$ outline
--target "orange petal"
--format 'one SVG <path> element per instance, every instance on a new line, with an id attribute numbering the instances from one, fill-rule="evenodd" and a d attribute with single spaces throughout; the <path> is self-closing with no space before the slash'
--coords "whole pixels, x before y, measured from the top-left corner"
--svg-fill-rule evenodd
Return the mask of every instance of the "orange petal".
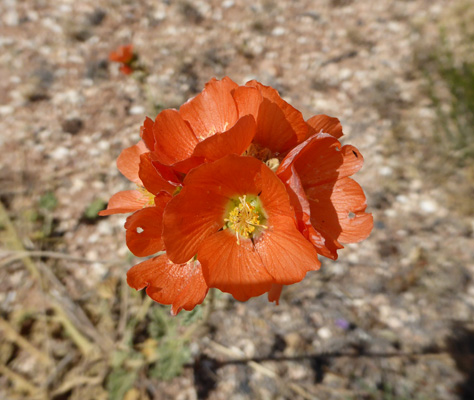
<path id="1" fill-rule="evenodd" d="M 198 95 L 180 107 L 179 112 L 184 120 L 188 121 L 197 137 L 202 140 L 212 135 L 217 132 L 224 132 L 229 127 L 234 125 L 238 117 L 237 108 L 234 100 L 231 94 L 231 90 L 239 86 L 229 78 L 226 77 L 219 81 L 214 78 L 207 83 L 204 90 Z"/>
<path id="2" fill-rule="evenodd" d="M 131 44 L 127 45 L 120 46 L 114 51 L 110 52 L 109 56 L 109 60 L 115 62 L 127 63 L 131 61 L 133 57 L 133 46 L 134 45 Z"/>
<path id="3" fill-rule="evenodd" d="M 203 191 L 212 192 L 219 196 L 223 196 L 229 198 L 246 194 L 258 194 L 261 190 L 261 170 L 263 166 L 272 173 L 262 162 L 252 157 L 246 157 L 230 154 L 214 162 L 205 164 L 191 171 L 186 177 L 184 181 L 184 185 L 198 187 Z"/>
<path id="4" fill-rule="evenodd" d="M 161 255 L 136 265 L 129 270 L 127 274 L 127 283 L 136 290 L 140 290 L 146 287 L 147 294 L 154 300 L 162 304 L 172 304 L 172 314 L 176 315 L 183 309 L 190 311 L 197 305 L 202 303 L 208 291 L 208 287 L 203 277 L 200 262 L 194 261 L 184 264 L 174 264 L 167 259 L 166 255 Z"/>
<path id="5" fill-rule="evenodd" d="M 154 123 L 153 130 L 155 141 L 155 157 L 161 164 L 170 165 L 190 157 L 198 140 L 190 127 L 188 122 L 184 121 L 182 117 L 178 111 L 171 109 L 167 109 L 158 114 Z"/>
<path id="6" fill-rule="evenodd" d="M 277 171 L 278 176 L 284 181 L 288 180 L 291 173 L 291 166 L 294 165 L 295 169 L 299 176 L 304 187 L 312 186 L 336 180 L 356 173 L 363 166 L 363 157 L 355 147 L 348 145 L 342 147 L 338 140 L 332 136 L 327 134 L 318 134 L 308 139 L 290 151 L 286 157 L 284 158 Z"/>
<path id="7" fill-rule="evenodd" d="M 117 160 L 117 166 L 120 172 L 131 181 L 143 187 L 143 185 L 138 175 L 139 171 L 140 155 L 148 151 L 147 147 L 143 141 L 139 141 L 137 144 L 127 148 L 122 151 Z"/>
<path id="8" fill-rule="evenodd" d="M 371 214 L 365 213 L 366 205 L 366 199 L 363 191 L 359 184 L 350 178 L 346 177 L 335 182 L 316 186 L 308 189 L 307 194 L 311 209 L 311 220 L 313 225 L 317 230 L 325 232 L 343 243 L 352 243 L 360 241 L 368 237 L 373 227 L 373 219 Z"/>
<path id="9" fill-rule="evenodd" d="M 126 239 L 127 245 L 131 252 L 138 257 L 145 257 L 153 254 L 163 249 L 162 230 L 162 224 L 164 204 L 159 204 L 155 206 L 145 208 L 136 212 L 127 218 L 125 225 L 126 230 Z M 168 199 L 162 198 L 162 203 L 165 203 Z"/>
<path id="10" fill-rule="evenodd" d="M 124 64 L 119 67 L 119 71 L 125 75 L 129 75 L 133 73 L 133 71 L 132 67 L 126 64 Z"/>
<path id="11" fill-rule="evenodd" d="M 242 117 L 246 115 L 252 115 L 256 120 L 258 115 L 258 111 L 261 103 L 263 100 L 263 96 L 257 88 L 244 86 L 240 86 L 232 91 L 232 95 L 236 103 L 238 111 L 239 117 Z"/>
<path id="12" fill-rule="evenodd" d="M 173 185 L 181 185 L 182 181 L 182 178 L 176 172 L 172 166 L 166 165 L 163 164 L 158 161 L 152 160 L 152 164 L 155 169 L 156 169 L 158 173 L 164 180 Z"/>
<path id="13" fill-rule="evenodd" d="M 241 239 L 237 245 L 236 236 L 228 229 L 216 233 L 207 238 L 198 249 L 198 258 L 202 265 L 204 277 L 209 287 L 215 287 L 223 291 L 231 294 L 236 299 L 240 301 L 245 301 L 252 297 L 258 296 L 270 290 L 272 285 L 273 279 L 264 266 L 250 239 Z"/>
<path id="14" fill-rule="evenodd" d="M 153 131 L 153 127 L 154 123 L 153 120 L 148 117 L 147 116 L 143 124 L 140 128 L 140 135 L 143 141 L 145 142 L 146 146 L 149 150 L 149 151 L 153 151 L 154 149 L 155 141 Z"/>
<path id="15" fill-rule="evenodd" d="M 277 306 L 278 304 L 279 306 L 279 301 L 283 287 L 283 285 L 277 284 L 273 284 L 269 292 L 268 293 L 268 298 L 269 302 L 275 302 Z"/>
<path id="16" fill-rule="evenodd" d="M 257 121 L 257 131 L 254 142 L 264 147 L 268 148 L 275 153 L 283 153 L 293 147 L 298 143 L 298 139 L 296 133 L 290 123 L 286 118 L 282 110 L 274 103 L 265 98 L 264 98 L 260 106 Z"/>
<path id="17" fill-rule="evenodd" d="M 267 129 L 272 127 L 271 120 L 275 117 L 286 122 L 286 130 L 290 125 L 292 138 L 285 141 L 284 139 L 289 132 L 282 129 L 279 131 L 274 131 L 274 135 L 278 137 L 278 142 L 286 143 L 283 147 L 277 148 L 268 147 L 264 142 L 256 142 L 265 146 L 276 152 L 282 153 L 297 144 L 302 142 L 306 138 L 308 131 L 308 127 L 301 113 L 281 98 L 277 90 L 268 86 L 265 86 L 256 81 L 249 81 L 246 86 L 256 87 L 261 92 L 262 96 L 278 107 L 283 115 L 283 120 L 280 116 L 280 113 L 276 113 L 274 108 L 267 105 L 259 112 L 259 116 L 257 122 L 259 129 L 257 135 L 259 139 L 262 138 L 267 143 L 271 142 L 270 138 L 272 131 Z M 263 121 L 259 121 L 262 117 Z"/>
<path id="18" fill-rule="evenodd" d="M 312 117 L 306 121 L 310 128 L 308 133 L 308 137 L 318 133 L 326 133 L 338 138 L 342 137 L 343 133 L 342 126 L 340 122 L 337 118 L 330 117 L 326 115 L 317 115 Z"/>
<path id="19" fill-rule="evenodd" d="M 99 212 L 98 215 L 103 216 L 122 213 L 126 213 L 133 212 L 139 210 L 144 207 L 148 200 L 140 191 L 136 190 L 129 190 L 127 191 L 122 191 L 115 194 L 111 197 L 107 206 L 107 209 Z"/>
<path id="20" fill-rule="evenodd" d="M 190 172 L 193 168 L 195 168 L 204 163 L 205 163 L 205 161 L 204 157 L 200 157 L 192 156 L 191 157 L 184 160 L 176 163 L 172 165 L 172 170 L 175 174 L 177 176 L 182 176 L 181 182 L 183 178 L 184 180 L 184 175 L 185 175 Z"/>
<path id="21" fill-rule="evenodd" d="M 198 246 L 206 237 L 222 228 L 225 209 L 228 201 L 225 197 L 194 187 L 187 187 L 185 185 L 182 191 L 171 200 L 166 207 L 163 219 L 163 238 L 167 251 L 168 256 L 173 262 L 180 263 L 185 263 L 196 255 Z"/>
<path id="22" fill-rule="evenodd" d="M 139 173 L 139 177 L 147 191 L 153 194 L 156 194 L 162 191 L 165 191 L 172 194 L 176 188 L 176 185 L 173 185 L 163 178 L 159 173 L 152 163 L 152 153 L 145 153 L 140 156 Z"/>
<path id="23" fill-rule="evenodd" d="M 317 257 L 317 253 L 313 246 L 309 243 L 297 229 L 292 218 L 284 217 L 269 218 L 268 223 L 269 227 L 258 238 L 254 238 L 255 248 L 261 258 L 263 263 L 268 271 L 274 278 L 274 283 L 289 285 L 301 281 L 305 276 L 308 271 L 320 269 L 320 262 Z"/>
<path id="24" fill-rule="evenodd" d="M 225 132 L 214 135 L 197 144 L 193 154 L 195 156 L 205 158 L 208 162 L 216 160 L 230 154 L 234 154 L 241 155 L 250 145 L 255 135 L 256 129 L 256 125 L 254 119 L 250 114 L 239 119 L 235 125 Z"/>
<path id="25" fill-rule="evenodd" d="M 311 215 L 310 206 L 302 185 L 297 173 L 294 171 L 294 167 L 291 167 L 292 173 L 290 177 L 285 183 L 287 191 L 289 195 L 291 204 L 294 209 L 298 223 L 298 229 L 306 239 L 310 241 L 315 246 L 317 253 L 332 259 L 337 259 L 337 250 L 344 247 L 339 244 L 335 238 L 327 235 L 325 237 L 322 233 L 315 230 L 311 222 Z"/>

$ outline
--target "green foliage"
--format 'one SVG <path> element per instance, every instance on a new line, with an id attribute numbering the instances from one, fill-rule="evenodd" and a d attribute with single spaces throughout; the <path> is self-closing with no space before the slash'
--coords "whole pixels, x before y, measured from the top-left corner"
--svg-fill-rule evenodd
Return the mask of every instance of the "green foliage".
<path id="1" fill-rule="evenodd" d="M 469 60 L 467 56 L 456 54 L 456 49 L 449 45 L 445 31 L 442 31 L 442 40 L 439 47 L 435 49 L 424 71 L 428 82 L 428 91 L 437 113 L 436 139 L 440 148 L 449 155 L 451 159 L 455 158 L 458 165 L 463 166 L 474 158 L 474 61 Z M 474 52 L 474 44 L 470 50 Z"/>
<path id="2" fill-rule="evenodd" d="M 95 199 L 85 210 L 84 214 L 84 218 L 87 220 L 92 221 L 98 218 L 98 214 L 101 210 L 105 209 L 106 203 L 101 199 Z"/>
<path id="3" fill-rule="evenodd" d="M 57 207 L 58 201 L 54 193 L 52 192 L 48 192 L 41 196 L 41 197 L 39 201 L 39 207 L 43 209 L 48 211 L 52 211 Z"/>
<path id="4" fill-rule="evenodd" d="M 109 394 L 109 400 L 122 400 L 128 390 L 132 388 L 137 378 L 138 372 L 137 370 L 130 370 L 123 368 L 117 368 L 112 370 L 108 377 L 106 387 Z"/>
<path id="5" fill-rule="evenodd" d="M 176 337 L 167 336 L 164 340 L 160 341 L 158 348 L 157 347 L 158 358 L 157 362 L 151 367 L 150 374 L 153 377 L 168 380 L 180 375 L 182 371 L 184 364 L 189 361 L 191 354 L 187 342 L 178 336 Z"/>
<path id="6" fill-rule="evenodd" d="M 180 326 L 186 323 L 190 324 L 189 317 L 185 316 L 172 317 L 164 312 L 164 308 L 156 306 L 150 311 L 150 323 L 148 327 L 148 332 L 151 338 L 155 339 L 159 342 L 156 351 L 156 362 L 151 366 L 150 375 L 153 377 L 167 380 L 172 378 L 181 374 L 183 365 L 189 361 L 191 355 L 188 346 L 188 339 L 185 334 L 180 333 Z M 195 317 L 194 321 L 198 320 Z"/>

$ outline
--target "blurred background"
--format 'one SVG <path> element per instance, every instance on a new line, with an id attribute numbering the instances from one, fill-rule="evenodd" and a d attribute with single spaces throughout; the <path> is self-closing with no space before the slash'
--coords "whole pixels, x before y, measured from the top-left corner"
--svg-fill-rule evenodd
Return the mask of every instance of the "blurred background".
<path id="1" fill-rule="evenodd" d="M 0 7 L 0 399 L 128 399 L 342 399 L 422 399 L 474 399 L 474 8 L 471 0 L 227 0 L 223 1 L 179 0 L 82 0 L 1 0 Z M 242 303 L 218 292 L 200 308 L 170 318 L 169 307 L 155 304 L 126 285 L 125 272 L 139 261 L 125 248 L 124 216 L 96 217 L 114 192 L 133 188 L 114 166 L 120 151 L 138 141 L 141 122 L 166 108 L 177 107 L 200 91 L 210 78 L 227 75 L 240 85 L 253 78 L 274 87 L 307 118 L 322 113 L 340 118 L 344 128 L 343 142 L 358 146 L 365 158 L 365 166 L 354 178 L 364 187 L 375 223 L 372 235 L 362 243 L 346 246 L 336 262 L 324 258 L 321 270 L 308 275 L 303 282 L 285 289 L 279 307 L 267 302 L 265 296 Z M 125 75 L 107 58 L 111 50 L 131 43 L 138 58 L 134 74 Z"/>

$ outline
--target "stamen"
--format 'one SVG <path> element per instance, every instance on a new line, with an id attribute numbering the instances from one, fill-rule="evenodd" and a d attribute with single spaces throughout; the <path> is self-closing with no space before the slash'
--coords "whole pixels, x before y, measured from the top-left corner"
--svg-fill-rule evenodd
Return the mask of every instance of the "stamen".
<path id="1" fill-rule="evenodd" d="M 150 207 L 155 205 L 154 199 L 155 197 L 155 195 L 154 195 L 145 189 L 143 186 L 137 185 L 137 188 L 138 190 L 147 201 L 147 203 L 143 206 L 146 207 Z"/>
<path id="2" fill-rule="evenodd" d="M 263 229 L 267 229 L 267 226 L 263 225 L 264 216 L 262 210 L 257 209 L 255 200 L 248 201 L 245 194 L 243 197 L 239 197 L 239 204 L 230 211 L 227 218 L 224 219 L 228 228 L 232 229 L 235 233 L 238 245 L 240 245 L 240 236 L 247 239 L 252 237 Z"/>

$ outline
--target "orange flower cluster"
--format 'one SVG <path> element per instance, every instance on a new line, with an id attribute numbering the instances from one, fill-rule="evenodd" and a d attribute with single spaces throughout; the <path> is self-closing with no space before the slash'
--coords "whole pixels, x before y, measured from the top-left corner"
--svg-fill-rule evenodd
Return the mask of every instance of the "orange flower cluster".
<path id="1" fill-rule="evenodd" d="M 217 288 L 242 301 L 268 292 L 269 301 L 278 302 L 283 285 L 290 285 L 302 280 L 307 272 L 320 268 L 318 254 L 335 260 L 342 243 L 351 243 L 363 240 L 370 234 L 373 224 L 372 215 L 365 212 L 366 200 L 362 188 L 350 177 L 362 167 L 363 157 L 355 147 L 341 144 L 337 139 L 343 135 L 338 119 L 319 114 L 305 121 L 301 113 L 281 98 L 276 90 L 252 80 L 242 87 L 227 77 L 221 80 L 211 79 L 201 93 L 177 109 L 164 110 L 153 120 L 147 118 L 140 130 L 142 140 L 136 145 L 124 150 L 117 160 L 118 169 L 137 185 L 137 189 L 115 194 L 101 215 L 134 212 L 125 223 L 127 246 L 138 257 L 150 256 L 160 251 L 164 253 L 132 267 L 127 275 L 129 285 L 137 290 L 146 288 L 147 294 L 157 302 L 172 305 L 172 313 L 177 314 L 181 309 L 190 310 L 202 302 L 210 288 Z"/>
<path id="2" fill-rule="evenodd" d="M 132 73 L 134 69 L 132 65 L 133 62 L 136 58 L 133 51 L 133 44 L 121 46 L 109 53 L 109 61 L 120 63 L 121 65 L 119 69 L 123 74 L 128 75 Z"/>

